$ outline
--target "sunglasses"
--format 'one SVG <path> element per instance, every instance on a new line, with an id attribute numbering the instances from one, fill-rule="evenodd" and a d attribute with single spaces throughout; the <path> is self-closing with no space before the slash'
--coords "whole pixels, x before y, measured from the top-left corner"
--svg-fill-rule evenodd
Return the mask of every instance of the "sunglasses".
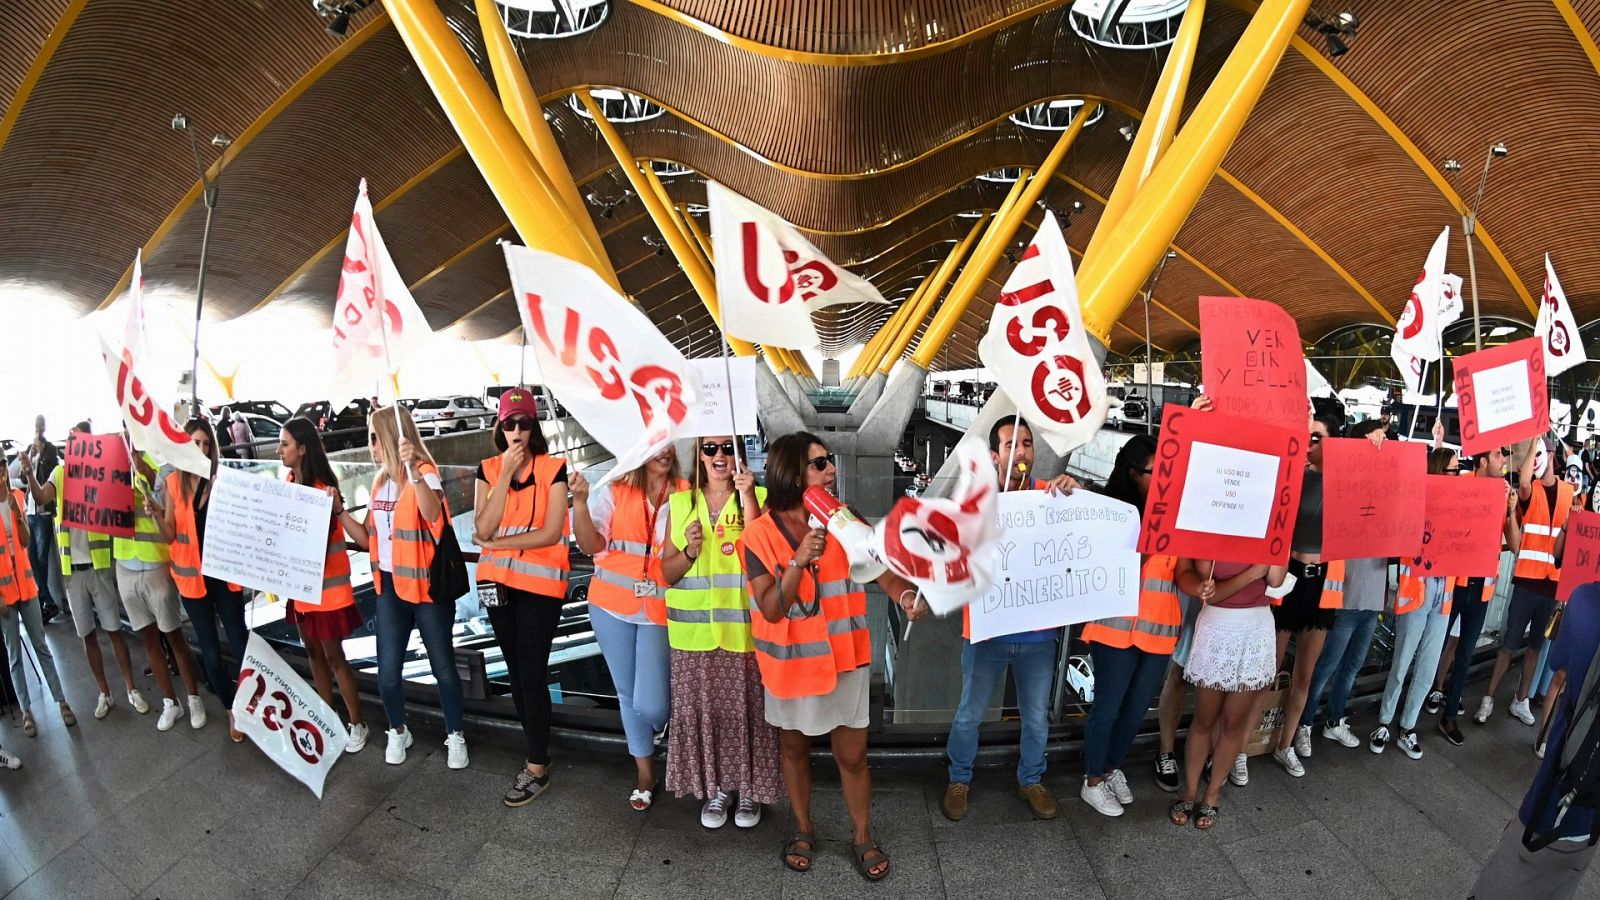
<path id="1" fill-rule="evenodd" d="M 506 432 L 519 431 L 525 431 L 529 432 L 533 431 L 535 426 L 533 421 L 525 417 L 519 417 L 510 419 L 503 423 L 502 428 Z"/>
<path id="2" fill-rule="evenodd" d="M 701 453 L 708 458 L 713 458 L 720 454 L 732 457 L 736 455 L 736 444 L 732 441 L 726 441 L 721 443 L 709 442 L 702 443 L 700 446 Z"/>
<path id="3" fill-rule="evenodd" d="M 806 463 L 813 469 L 820 472 L 824 471 L 831 465 L 835 464 L 835 454 L 828 453 L 821 456 L 809 459 Z"/>

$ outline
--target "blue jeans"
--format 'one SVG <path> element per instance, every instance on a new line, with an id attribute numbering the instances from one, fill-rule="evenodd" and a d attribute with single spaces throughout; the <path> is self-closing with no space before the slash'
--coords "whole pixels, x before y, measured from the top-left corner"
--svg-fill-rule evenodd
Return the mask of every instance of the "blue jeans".
<path id="1" fill-rule="evenodd" d="M 1014 643 L 996 639 L 977 643 L 963 641 L 962 663 L 963 677 L 962 695 L 947 744 L 950 783 L 970 783 L 977 751 L 979 727 L 1008 667 L 1015 682 L 1022 728 L 1017 776 L 1019 785 L 1028 786 L 1039 782 L 1046 768 L 1045 751 L 1048 729 L 1048 702 L 1054 674 L 1058 644 L 1056 640 Z"/>
<path id="2" fill-rule="evenodd" d="M 1333 723 L 1345 718 L 1349 698 L 1355 680 L 1367 656 L 1380 613 L 1376 611 L 1342 609 L 1337 611 L 1333 628 L 1329 630 L 1314 672 L 1308 700 L 1300 722 L 1303 727 L 1312 725 L 1324 691 L 1328 692 L 1328 722 Z"/>
<path id="3" fill-rule="evenodd" d="M 249 635 L 244 616 L 244 599 L 242 591 L 230 590 L 225 582 L 209 577 L 205 579 L 207 596 L 200 599 L 183 598 L 182 602 L 195 632 L 200 651 L 202 668 L 213 692 L 227 708 L 232 707 L 239 674 Z M 217 623 L 220 617 L 234 660 L 225 667 L 222 658 Z"/>
<path id="4" fill-rule="evenodd" d="M 627 622 L 592 604 L 589 608 L 591 625 L 613 680 L 630 755 L 639 758 L 652 756 L 654 752 L 654 735 L 664 727 L 670 716 L 669 645 L 665 626 Z"/>
<path id="5" fill-rule="evenodd" d="M 1469 666 L 1484 624 L 1489 604 L 1479 600 L 1479 596 L 1463 596 L 1463 592 L 1458 590 L 1453 602 L 1452 620 L 1460 618 L 1460 634 L 1450 673 L 1447 695 L 1442 712 L 1442 719 L 1454 721 L 1457 717 L 1457 709 L 1462 702 Z"/>
<path id="6" fill-rule="evenodd" d="M 28 526 L 30 530 L 30 540 L 28 548 L 28 556 L 38 591 L 38 598 L 44 605 L 65 608 L 66 598 L 56 547 L 53 516 L 33 514 L 28 516 Z"/>
<path id="7" fill-rule="evenodd" d="M 1431 691 L 1442 649 L 1448 630 L 1449 617 L 1433 609 L 1425 603 L 1423 607 L 1397 617 L 1394 656 L 1380 705 L 1379 722 L 1385 724 L 1393 723 L 1396 712 L 1400 712 L 1399 725 L 1402 731 L 1414 730 L 1427 694 Z M 1403 708 L 1400 708 L 1400 694 L 1408 671 L 1412 669 L 1414 662 L 1415 666 Z"/>
<path id="8" fill-rule="evenodd" d="M 405 698 L 403 682 L 403 669 L 407 648 L 413 628 L 419 632 L 438 688 L 441 709 L 448 733 L 463 731 L 463 696 L 459 675 L 456 669 L 452 635 L 455 612 L 455 602 L 414 604 L 399 598 L 395 590 L 393 576 L 385 573 L 377 604 L 378 634 L 378 678 L 381 697 L 390 729 L 401 730 L 405 723 Z"/>
<path id="9" fill-rule="evenodd" d="M 1150 653 L 1134 647 L 1114 648 L 1091 642 L 1090 647 L 1094 678 L 1094 702 L 1084 727 L 1085 775 L 1092 777 L 1102 777 L 1121 767 L 1127 752 L 1146 714 L 1159 693 L 1171 655 Z"/>

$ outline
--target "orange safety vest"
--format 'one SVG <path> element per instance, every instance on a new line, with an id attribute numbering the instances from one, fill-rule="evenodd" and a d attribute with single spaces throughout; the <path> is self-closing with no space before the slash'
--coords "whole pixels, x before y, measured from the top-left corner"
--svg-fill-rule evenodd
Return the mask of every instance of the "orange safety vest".
<path id="1" fill-rule="evenodd" d="M 512 551 L 484 551 L 480 553 L 476 576 L 478 580 L 493 582 L 538 595 L 565 599 L 570 562 L 565 537 L 569 531 L 565 519 L 562 524 L 561 539 L 547 547 Z M 565 465 L 565 459 L 542 454 L 533 458 L 532 483 L 527 489 L 508 491 L 497 538 L 537 531 L 544 523 L 554 479 Z M 503 466 L 503 457 L 495 456 L 481 462 L 484 476 L 493 490 Z"/>
<path id="2" fill-rule="evenodd" d="M 25 509 L 25 494 L 20 490 L 15 488 L 12 492 L 16 500 L 16 508 L 19 512 L 12 519 L 11 526 L 5 537 L 4 547 L 0 549 L 0 602 L 11 605 L 31 600 L 37 596 L 37 588 L 26 549 L 21 540 L 22 516 L 20 511 Z"/>
<path id="3" fill-rule="evenodd" d="M 402 600 L 413 603 L 431 603 L 429 592 L 430 574 L 437 542 L 451 518 L 448 504 L 441 498 L 441 520 L 437 523 L 423 523 L 416 498 L 416 485 L 406 482 L 400 484 L 398 498 L 392 515 L 391 554 L 390 563 L 395 581 L 396 594 Z M 419 484 L 428 474 L 439 475 L 437 467 L 425 461 L 416 463 Z M 373 566 L 374 590 L 381 594 L 383 573 L 380 567 Z M 425 526 L 431 534 L 432 540 L 423 532 Z"/>
<path id="4" fill-rule="evenodd" d="M 1175 648 L 1182 626 L 1183 617 L 1175 582 L 1176 556 L 1152 555 L 1146 557 L 1141 569 L 1141 587 L 1137 617 L 1114 617 L 1088 622 L 1082 629 L 1082 640 L 1122 650 L 1131 646 L 1151 654 L 1170 655 Z"/>
<path id="5" fill-rule="evenodd" d="M 1324 561 L 1325 568 L 1324 585 L 1319 601 L 1319 609 L 1342 609 L 1344 605 L 1345 565 L 1344 560 Z M 1282 606 L 1285 597 L 1276 597 L 1271 600 L 1271 606 Z"/>
<path id="6" fill-rule="evenodd" d="M 1559 581 L 1560 569 L 1555 558 L 1556 543 L 1570 515 L 1574 491 L 1573 486 L 1564 481 L 1558 481 L 1556 509 L 1549 509 L 1544 485 L 1535 483 L 1528 509 L 1522 521 L 1522 536 L 1513 573 L 1515 577 Z"/>
<path id="7" fill-rule="evenodd" d="M 1420 608 L 1425 600 L 1425 592 L 1423 577 L 1413 575 L 1408 564 L 1402 562 L 1399 567 L 1399 578 L 1395 614 L 1403 615 Z M 1447 616 L 1451 614 L 1455 589 L 1469 580 L 1455 576 L 1445 576 L 1445 595 L 1440 614 Z M 1496 581 L 1495 577 L 1487 577 L 1484 581 L 1483 592 L 1481 600 L 1486 603 L 1493 598 Z"/>
<path id="8" fill-rule="evenodd" d="M 758 613 L 752 616 L 751 628 L 755 652 L 764 687 L 776 697 L 787 699 L 826 695 L 836 687 L 838 675 L 871 664 L 871 648 L 866 615 L 866 594 L 862 587 L 850 581 L 848 556 L 831 533 L 813 571 L 800 579 L 799 602 L 790 607 L 785 618 L 774 624 Z M 774 577 L 779 577 L 794 556 L 794 549 L 779 530 L 774 514 L 768 513 L 747 526 L 741 540 Z M 807 616 L 805 607 L 816 603 L 815 612 Z"/>
<path id="9" fill-rule="evenodd" d="M 624 618 L 638 615 L 642 605 L 651 623 L 663 626 L 667 625 L 666 589 L 662 567 L 661 548 L 655 544 L 655 529 L 660 508 L 670 494 L 690 489 L 687 481 L 679 478 L 676 483 L 668 485 L 654 508 L 641 490 L 630 483 L 616 480 L 609 485 L 613 500 L 613 511 L 605 550 L 595 556 L 595 567 L 588 594 L 589 603 Z M 635 586 L 647 580 L 653 587 L 647 596 L 639 596 Z"/>
<path id="10" fill-rule="evenodd" d="M 187 599 L 204 599 L 207 594 L 202 568 L 201 549 L 193 498 L 185 496 L 182 487 L 182 472 L 174 471 L 167 475 L 167 494 L 174 504 L 175 535 L 170 547 L 171 561 L 170 572 L 181 596 Z M 237 591 L 241 589 L 239 585 L 228 583 L 229 590 Z"/>
<path id="11" fill-rule="evenodd" d="M 297 611 L 304 613 L 332 612 L 354 605 L 355 601 L 351 579 L 351 563 L 346 549 L 342 524 L 337 516 L 331 516 L 329 530 L 320 604 L 314 605 L 307 603 Z M 321 490 L 337 486 L 315 483 L 312 487 Z M 287 480 L 295 482 L 294 474 L 291 470 Z"/>

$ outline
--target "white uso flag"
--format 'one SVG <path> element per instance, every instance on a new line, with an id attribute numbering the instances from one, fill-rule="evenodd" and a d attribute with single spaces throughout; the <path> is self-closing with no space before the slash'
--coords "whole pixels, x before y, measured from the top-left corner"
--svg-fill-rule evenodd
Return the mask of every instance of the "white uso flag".
<path id="1" fill-rule="evenodd" d="M 534 352 L 545 386 L 559 398 L 589 434 L 616 457 L 616 465 L 596 487 L 643 464 L 675 439 L 695 436 L 702 382 L 696 370 L 635 305 L 617 293 L 589 267 L 558 255 L 507 243 L 504 247 L 513 289 L 528 347 Z"/>
<path id="2" fill-rule="evenodd" d="M 958 468 L 956 484 L 948 498 L 902 498 L 874 530 L 873 554 L 898 575 L 916 585 L 934 613 L 945 616 L 987 594 L 993 579 L 993 559 L 999 532 L 997 516 L 998 476 L 987 448 L 977 438 L 960 441 L 954 451 Z"/>
<path id="3" fill-rule="evenodd" d="M 1443 272 L 1450 230 L 1447 225 L 1438 237 L 1429 252 L 1421 275 L 1397 322 L 1391 349 L 1391 357 L 1399 369 L 1409 391 L 1414 394 L 1420 392 L 1424 363 L 1439 361 L 1442 357 L 1442 330 L 1462 316 L 1461 277 Z"/>
<path id="4" fill-rule="evenodd" d="M 1588 361 L 1573 313 L 1547 253 L 1545 259 L 1546 277 L 1543 296 L 1534 331 L 1543 343 L 1546 375 L 1554 376 Z"/>
<path id="5" fill-rule="evenodd" d="M 365 179 L 361 180 L 352 218 L 333 315 L 332 336 L 335 364 L 332 400 L 338 401 L 371 394 L 375 388 L 382 402 L 393 402 L 395 389 L 393 379 L 409 354 L 432 336 L 431 328 L 400 276 L 376 226 Z"/>
<path id="6" fill-rule="evenodd" d="M 880 293 L 866 280 L 832 263 L 791 225 L 773 213 L 713 181 L 706 182 L 713 244 L 717 251 L 716 284 L 725 334 L 744 340 L 784 348 L 805 349 L 818 346 L 819 339 L 811 320 L 811 312 L 840 303 L 886 303 Z"/>
<path id="7" fill-rule="evenodd" d="M 250 738 L 270 759 L 322 798 L 326 776 L 343 753 L 349 737 L 336 712 L 258 634 L 251 632 L 243 660 L 232 712 L 236 729 Z"/>
<path id="8" fill-rule="evenodd" d="M 1047 212 L 1038 232 L 1001 289 L 988 330 L 978 347 L 983 364 L 996 372 L 997 382 L 1038 436 L 1042 436 L 1059 456 L 1089 442 L 1104 422 L 1109 406 L 1104 378 L 1084 326 L 1069 252 L 1054 215 Z"/>

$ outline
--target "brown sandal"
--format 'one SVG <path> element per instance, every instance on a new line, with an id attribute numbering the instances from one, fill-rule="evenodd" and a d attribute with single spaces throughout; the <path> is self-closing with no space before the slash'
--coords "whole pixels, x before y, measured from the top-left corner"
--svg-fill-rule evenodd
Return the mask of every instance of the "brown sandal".
<path id="1" fill-rule="evenodd" d="M 785 866 L 793 871 L 804 873 L 809 871 L 816 857 L 816 839 L 814 834 L 804 833 L 796 833 L 785 845 L 782 856 Z M 797 857 L 805 861 L 804 865 L 797 865 L 791 861 L 790 857 Z M 801 848 L 802 844 L 809 845 Z"/>
<path id="2" fill-rule="evenodd" d="M 882 880 L 890 873 L 889 862 L 889 857 L 877 844 L 875 840 L 870 840 L 864 843 L 852 845 L 852 860 L 857 871 L 866 879 L 874 882 Z M 872 868 L 880 864 L 884 866 L 882 870 L 874 875 Z M 869 862 L 868 855 L 876 853 L 878 859 Z"/>

